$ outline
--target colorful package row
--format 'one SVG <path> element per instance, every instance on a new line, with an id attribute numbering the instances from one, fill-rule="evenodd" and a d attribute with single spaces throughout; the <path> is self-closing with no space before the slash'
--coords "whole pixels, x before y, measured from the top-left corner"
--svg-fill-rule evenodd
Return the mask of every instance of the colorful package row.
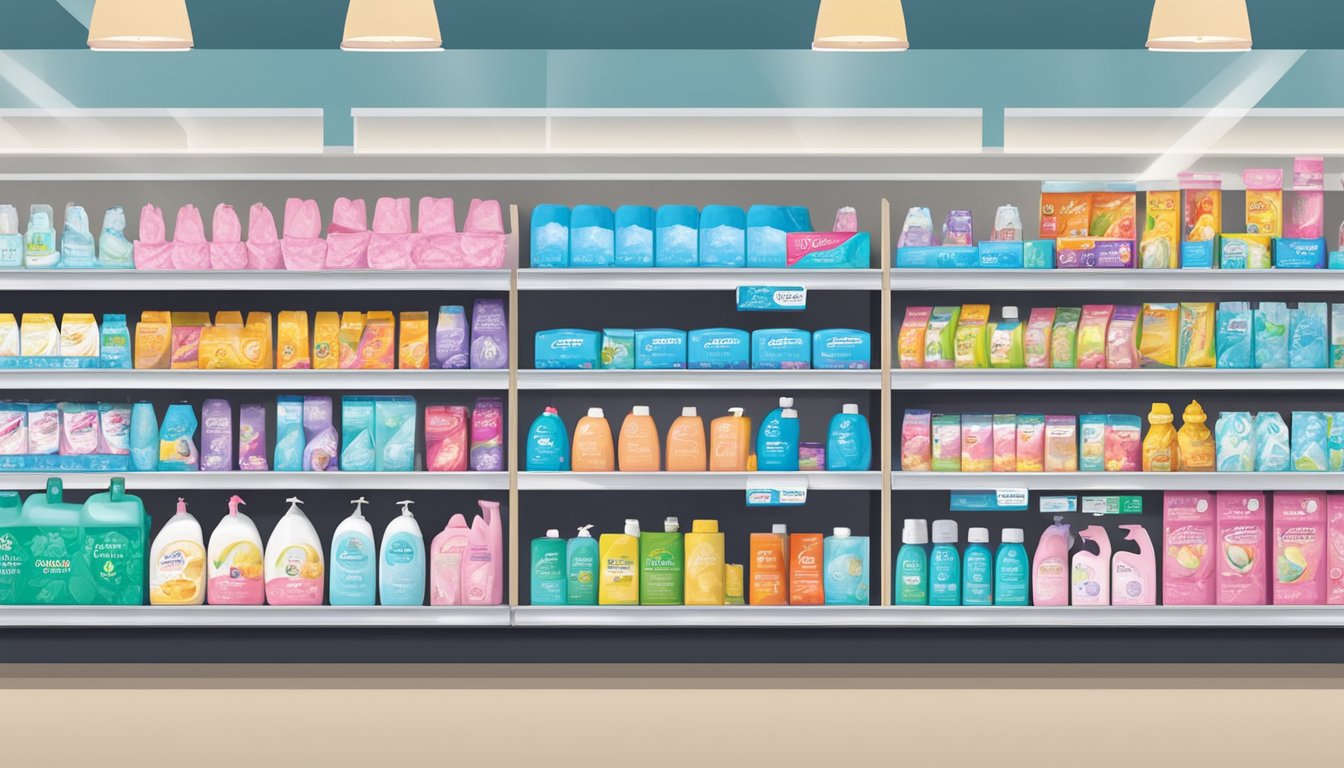
<path id="1" fill-rule="evenodd" d="M 901 438 L 901 467 L 903 471 L 968 472 L 1007 472 L 1140 471 L 1142 464 L 1141 420 L 1136 416 L 1124 415 L 1086 414 L 1082 416 L 1016 414 L 978 415 L 934 414 L 925 410 L 907 410 L 903 420 Z"/>
<path id="2" fill-rule="evenodd" d="M 687 332 L 674 329 L 605 329 L 601 332 L 572 328 L 539 331 L 535 337 L 534 365 L 539 369 L 696 369 L 700 370 L 785 369 L 869 369 L 871 362 L 871 341 L 869 333 L 852 329 L 828 329 L 811 332 L 795 329 L 762 329 L 749 333 L 745 330 L 725 328 L 698 329 Z"/>
<path id="3" fill-rule="evenodd" d="M 94 315 L 82 313 L 65 313 L 58 327 L 54 315 L 43 313 L 23 313 L 19 322 L 13 314 L 0 313 L 0 368 L 84 368 L 123 369 L 132 367 L 131 340 L 125 315 L 105 313 L 101 330 Z"/>

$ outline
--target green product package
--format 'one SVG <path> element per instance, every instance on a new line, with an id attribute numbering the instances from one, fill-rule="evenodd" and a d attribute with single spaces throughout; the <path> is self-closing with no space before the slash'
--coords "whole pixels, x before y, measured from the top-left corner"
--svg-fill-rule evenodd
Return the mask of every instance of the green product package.
<path id="1" fill-rule="evenodd" d="M 1077 334 L 1082 312 L 1081 307 L 1057 308 L 1051 335 L 1051 367 L 1071 369 L 1076 367 L 1076 348 Z"/>
<path id="2" fill-rule="evenodd" d="M 91 496 L 82 508 L 80 519 L 84 544 L 82 548 L 94 589 L 94 605 L 142 605 L 144 598 L 144 586 L 147 579 L 146 549 L 149 530 L 149 519 L 140 498 L 125 493 L 124 478 L 113 478 L 109 491 Z"/>
<path id="3" fill-rule="evenodd" d="M 933 308 L 925 335 L 925 368 L 950 368 L 955 366 L 955 337 L 961 310 L 960 306 L 944 306 Z"/>
<path id="4" fill-rule="evenodd" d="M 25 501 L 18 521 L 4 533 L 5 543 L 21 557 L 13 597 L 15 603 L 21 605 L 88 605 L 94 602 L 95 590 L 82 554 L 84 542 L 81 537 L 79 505 L 64 503 L 62 482 L 58 479 L 49 479 L 45 494 L 34 494 Z"/>
<path id="5" fill-rule="evenodd" d="M 609 329 L 603 329 L 600 363 L 602 369 L 635 369 L 635 333 L 633 329 Z"/>
<path id="6" fill-rule="evenodd" d="M 681 532 L 642 532 L 639 544 L 640 552 L 639 601 L 641 605 L 682 605 L 684 601 L 684 541 Z"/>

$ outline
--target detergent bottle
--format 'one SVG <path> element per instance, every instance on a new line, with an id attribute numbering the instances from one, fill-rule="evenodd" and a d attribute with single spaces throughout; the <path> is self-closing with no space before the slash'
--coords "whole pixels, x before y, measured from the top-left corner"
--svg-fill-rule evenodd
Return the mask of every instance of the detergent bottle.
<path id="1" fill-rule="evenodd" d="M 683 601 L 685 556 L 683 536 L 680 531 L 678 517 L 666 517 L 663 532 L 651 531 L 642 532 L 639 539 L 640 565 L 639 592 L 641 605 L 681 605 Z"/>
<path id="2" fill-rule="evenodd" d="M 240 512 L 238 507 L 246 502 L 235 494 L 228 500 L 228 511 L 211 534 L 208 545 L 208 567 L 207 602 L 212 605 L 262 605 L 264 601 L 264 551 L 259 531 L 249 516 Z"/>
<path id="3" fill-rule="evenodd" d="M 720 530 L 717 520 L 696 519 L 692 523 L 692 531 L 685 536 L 685 582 L 684 597 L 686 605 L 724 605 L 726 597 L 726 564 L 724 535 Z"/>
<path id="4" fill-rule="evenodd" d="M 1033 606 L 1067 606 L 1069 602 L 1069 525 L 1062 522 L 1062 517 L 1056 516 L 1053 524 L 1043 533 L 1033 559 L 1032 574 Z"/>
<path id="5" fill-rule="evenodd" d="M 599 572 L 598 604 L 603 605 L 639 605 L 639 577 L 640 573 L 639 552 L 640 527 L 637 519 L 626 519 L 623 533 L 602 534 L 599 540 Z"/>
<path id="6" fill-rule="evenodd" d="M 1153 403 L 1148 417 L 1150 425 L 1148 435 L 1144 438 L 1142 446 L 1142 467 L 1144 472 L 1166 472 L 1177 471 L 1179 464 L 1179 448 L 1176 431 L 1172 424 L 1174 418 L 1169 405 L 1165 403 Z"/>
<path id="7" fill-rule="evenodd" d="M 1111 604 L 1117 606 L 1146 606 L 1156 605 L 1157 587 L 1157 577 L 1153 544 L 1145 528 L 1140 525 L 1123 525 L 1122 529 L 1126 531 L 1125 539 L 1137 543 L 1140 552 L 1116 551 L 1113 556 L 1111 581 L 1112 593 Z"/>
<path id="8" fill-rule="evenodd" d="M 503 528 L 499 501 L 478 500 L 480 514 L 473 520 L 469 533 L 467 556 L 463 571 L 464 603 L 470 605 L 500 605 L 503 600 Z"/>
<path id="9" fill-rule="evenodd" d="M 709 471 L 747 472 L 751 443 L 751 421 L 749 417 L 744 416 L 745 410 L 740 407 L 731 407 L 728 415 L 716 418 L 711 422 L 710 437 Z"/>
<path id="10" fill-rule="evenodd" d="M 470 530 L 463 515 L 454 514 L 445 528 L 432 540 L 430 558 L 430 605 L 460 605 L 464 603 L 463 580 L 463 570 L 470 543 Z"/>
<path id="11" fill-rule="evenodd" d="M 20 554 L 14 599 L 18 605 L 52 605 L 91 604 L 94 590 L 86 578 L 77 578 L 77 571 L 83 571 L 79 556 L 83 544 L 80 528 L 81 506 L 63 502 L 63 482 L 58 478 L 49 478 L 45 493 L 31 495 L 24 501 L 20 515 L 13 528 L 12 551 Z M 45 542 L 45 546 L 37 546 L 39 537 Z"/>
<path id="12" fill-rule="evenodd" d="M 22 566 L 23 556 L 15 544 L 21 513 L 21 501 L 18 492 L 0 491 L 0 605 L 12 605 L 16 603 L 17 579 Z"/>
<path id="13" fill-rule="evenodd" d="M 188 513 L 185 499 L 179 498 L 175 515 L 166 523 L 154 540 L 151 550 L 149 580 L 151 605 L 202 605 L 206 598 L 206 554 L 202 531 L 198 521 Z"/>
<path id="14" fill-rule="evenodd" d="M 624 420 L 619 434 L 618 449 L 619 470 L 625 472 L 656 472 L 661 470 L 661 460 L 659 438 L 656 425 L 651 415 L 649 405 L 636 405 Z"/>
<path id="15" fill-rule="evenodd" d="M 842 412 L 832 417 L 829 427 L 828 438 L 825 456 L 825 469 L 829 471 L 869 471 L 872 467 L 871 430 L 867 419 L 859 413 L 859 405 L 850 403 L 842 405 Z"/>
<path id="16" fill-rule="evenodd" d="M 271 605 L 294 606 L 323 604 L 325 569 L 320 540 L 313 526 L 301 509 L 302 500 L 296 497 L 285 499 L 291 506 L 277 524 L 265 546 L 265 587 L 267 603 Z"/>
<path id="17" fill-rule="evenodd" d="M 1112 550 L 1108 534 L 1104 527 L 1092 524 L 1079 532 L 1079 537 L 1085 541 L 1095 543 L 1099 549 L 1095 553 L 1085 548 L 1074 554 L 1072 561 L 1072 604 L 1076 606 L 1100 606 L 1109 605 L 1111 592 L 1110 585 L 1110 567 Z"/>
<path id="18" fill-rule="evenodd" d="M 601 408 L 590 408 L 585 417 L 580 420 L 576 427 L 573 440 L 571 459 L 572 470 L 576 472 L 594 471 L 599 472 L 610 472 L 615 470 L 615 454 L 610 426 Z"/>
<path id="19" fill-rule="evenodd" d="M 569 471 L 571 467 L 570 462 L 570 446 L 567 430 L 556 409 L 548 406 L 529 428 L 525 461 L 526 471 Z"/>
<path id="20" fill-rule="evenodd" d="M 769 413 L 762 421 L 757 439 L 757 449 L 758 471 L 796 472 L 799 468 L 799 450 L 800 430 L 797 411 L 793 407 L 793 398 L 780 397 L 780 407 Z"/>
<path id="21" fill-rule="evenodd" d="M 410 499 L 397 502 L 401 507 L 401 514 L 390 522 L 384 532 L 380 550 L 378 574 L 380 604 L 387 606 L 420 606 L 424 604 L 426 587 L 426 569 L 423 534 L 409 507 L 414 503 Z"/>
<path id="22" fill-rule="evenodd" d="M 146 554 L 150 521 L 140 497 L 125 493 L 125 478 L 113 477 L 108 491 L 90 496 L 81 510 L 80 525 L 84 542 L 83 551 L 87 559 L 88 577 L 93 589 L 93 603 L 100 605 L 142 605 L 146 575 Z"/>
<path id="23" fill-rule="evenodd" d="M 1183 413 L 1183 424 L 1177 434 L 1178 440 L 1178 467 L 1180 471 L 1191 471 L 1210 472 L 1215 471 L 1215 443 L 1212 433 L 1206 425 L 1207 416 L 1198 402 L 1192 400 Z"/>
<path id="24" fill-rule="evenodd" d="M 536 538 L 531 541 L 531 556 L 530 601 L 532 605 L 567 605 L 566 544 L 557 529 L 548 529 L 543 537 Z"/>
<path id="25" fill-rule="evenodd" d="M 371 606 L 376 603 L 377 583 L 377 559 L 372 527 L 363 514 L 363 506 L 368 502 L 363 496 L 351 502 L 355 507 L 351 515 L 339 524 L 333 537 L 330 553 L 330 576 L 329 599 L 332 606 Z"/>
<path id="26" fill-rule="evenodd" d="M 567 588 L 566 593 L 567 605 L 598 605 L 598 573 L 599 549 L 597 540 L 593 538 L 590 532 L 592 525 L 586 525 L 579 528 L 576 536 L 567 542 L 566 563 Z"/>
<path id="27" fill-rule="evenodd" d="M 692 471 L 706 472 L 707 461 L 706 438 L 704 424 L 695 407 L 683 407 L 681 415 L 673 423 L 668 431 L 666 443 L 666 468 L 669 472 Z"/>

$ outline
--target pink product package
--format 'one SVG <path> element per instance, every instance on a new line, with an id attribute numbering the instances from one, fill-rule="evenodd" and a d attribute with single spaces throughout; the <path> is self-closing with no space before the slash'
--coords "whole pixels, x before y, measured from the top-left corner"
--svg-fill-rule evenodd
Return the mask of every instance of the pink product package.
<path id="1" fill-rule="evenodd" d="M 1109 325 L 1115 309 L 1113 305 L 1084 305 L 1076 337 L 1076 360 L 1078 369 L 1099 369 L 1107 367 L 1106 344 Z"/>
<path id="2" fill-rule="evenodd" d="M 459 472 L 468 470 L 468 420 L 467 407 L 458 405 L 426 406 L 425 415 L 426 466 L 427 471 L 442 472 Z"/>
<path id="3" fill-rule="evenodd" d="M 436 269 L 463 268 L 465 261 L 465 256 L 462 250 L 461 236 L 456 230 L 454 204 L 452 198 L 442 198 L 422 197 L 418 204 L 419 235 L 413 242 L 412 259 L 415 269 Z"/>
<path id="4" fill-rule="evenodd" d="M 24 455 L 28 453 L 28 414 L 27 407 L 22 403 L 0 403 L 0 455 Z"/>
<path id="5" fill-rule="evenodd" d="M 242 471 L 267 471 L 269 467 L 267 456 L 266 421 L 266 407 L 261 404 L 245 404 L 240 406 L 238 441 L 238 468 Z"/>
<path id="6" fill-rule="evenodd" d="M 989 415 L 968 415 L 963 416 L 961 420 L 961 470 L 965 472 L 991 472 L 994 468 L 994 448 L 993 417 Z"/>
<path id="7" fill-rule="evenodd" d="M 993 416 L 993 472 L 1016 472 L 1016 416 L 1011 414 L 1001 414 Z"/>
<path id="8" fill-rule="evenodd" d="M 464 259 L 464 267 L 472 269 L 498 269 L 504 267 L 507 248 L 507 236 L 504 231 L 502 209 L 498 200 L 487 200 L 473 199 L 470 204 L 462 236 L 462 248 Z"/>
<path id="9" fill-rule="evenodd" d="M 214 210 L 212 224 L 212 239 L 209 245 L 209 260 L 211 268 L 217 270 L 242 270 L 246 268 L 248 259 L 246 246 L 242 242 L 241 222 L 233 206 L 221 203 Z"/>
<path id="10" fill-rule="evenodd" d="M 1266 605 L 1268 600 L 1267 572 L 1269 552 L 1267 537 L 1267 509 L 1263 493 L 1218 492 L 1216 496 L 1217 518 L 1217 605 Z"/>
<path id="11" fill-rule="evenodd" d="M 321 236 L 322 226 L 320 210 L 315 200 L 289 198 L 286 202 L 284 224 L 284 237 L 280 244 L 285 269 L 293 271 L 317 271 L 325 268 L 327 245 Z"/>
<path id="12" fill-rule="evenodd" d="M 927 410 L 907 410 L 904 415 L 901 436 L 901 469 L 905 471 L 930 471 L 932 458 L 931 423 L 931 412 Z"/>
<path id="13" fill-rule="evenodd" d="M 1327 594 L 1327 603 L 1333 605 L 1344 604 L 1344 495 L 1332 494 L 1327 497 L 1328 525 L 1327 567 L 1328 571 Z"/>
<path id="14" fill-rule="evenodd" d="M 1134 305 L 1121 305 L 1115 307 L 1106 332 L 1106 369 L 1129 369 L 1138 368 L 1140 360 L 1137 347 L 1137 326 L 1141 307 Z"/>
<path id="15" fill-rule="evenodd" d="M 1016 472 L 1044 472 L 1045 450 L 1045 417 L 1041 415 L 1018 415 L 1016 422 L 1017 443 L 1016 448 Z"/>
<path id="16" fill-rule="evenodd" d="M 1327 519 L 1326 514 L 1326 495 L 1313 493 L 1274 493 L 1273 500 L 1274 566 L 1273 571 L 1273 603 L 1277 605 L 1324 605 L 1326 594 L 1325 551 Z"/>
<path id="17" fill-rule="evenodd" d="M 1186 493 L 1166 492 L 1164 496 L 1163 521 L 1162 603 L 1166 605 L 1214 605 L 1216 596 L 1216 583 L 1213 564 L 1218 555 L 1214 542 L 1216 514 L 1212 496 L 1207 493 Z"/>
<path id="18" fill-rule="evenodd" d="M 368 230 L 366 202 L 362 199 L 350 199 L 342 197 L 336 200 L 327 236 L 326 269 L 364 269 L 368 267 L 368 251 L 370 234 Z"/>
<path id="19" fill-rule="evenodd" d="M 101 438 L 99 413 L 97 406 L 92 404 L 62 403 L 59 407 L 60 422 L 59 445 L 59 452 L 61 456 L 92 455 L 97 454 Z"/>
<path id="20" fill-rule="evenodd" d="M 412 232 L 410 198 L 396 198 L 382 197 L 377 201 L 373 218 L 373 233 L 370 238 L 368 253 L 369 266 L 374 269 L 389 270 L 413 269 L 414 265 L 411 257 L 416 237 Z"/>
<path id="21" fill-rule="evenodd" d="M 1050 352 L 1052 332 L 1056 310 L 1052 308 L 1033 308 L 1029 316 L 1024 336 L 1024 349 L 1025 367 L 1030 368 L 1049 368 L 1051 364 Z"/>
<path id="22" fill-rule="evenodd" d="M 210 258 L 209 245 L 206 239 L 201 212 L 193 205 L 188 204 L 181 207 L 177 214 L 173 234 L 172 265 L 174 269 L 185 270 L 210 270 Z"/>
<path id="23" fill-rule="evenodd" d="M 277 228 L 272 212 L 262 202 L 251 205 L 249 213 L 247 248 L 247 269 L 272 270 L 283 269 L 283 262 Z"/>
<path id="24" fill-rule="evenodd" d="M 162 210 L 149 203 L 142 208 L 139 226 L 139 237 L 135 240 L 133 248 L 133 258 L 136 269 L 147 270 L 172 269 L 172 244 L 166 240 L 166 226 Z"/>
<path id="25" fill-rule="evenodd" d="M 1284 236 L 1291 239 L 1320 239 L 1324 237 L 1324 157 L 1297 157 L 1294 162 L 1294 181 L 1290 207 L 1284 223 Z"/>

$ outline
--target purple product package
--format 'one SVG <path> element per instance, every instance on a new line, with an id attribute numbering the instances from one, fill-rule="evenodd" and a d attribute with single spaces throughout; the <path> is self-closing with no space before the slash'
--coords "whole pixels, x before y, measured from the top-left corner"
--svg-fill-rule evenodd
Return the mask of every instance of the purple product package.
<path id="1" fill-rule="evenodd" d="M 265 406 L 260 404 L 245 404 L 240 407 L 238 450 L 238 468 L 242 471 L 269 471 L 269 466 L 266 456 L 266 413 Z"/>
<path id="2" fill-rule="evenodd" d="M 973 214 L 970 210 L 953 210 L 947 214 L 943 228 L 942 245 L 954 245 L 969 246 L 974 245 Z"/>
<path id="3" fill-rule="evenodd" d="M 333 409 L 332 398 L 327 396 L 305 396 L 303 400 L 303 424 L 306 440 L 302 461 L 302 471 L 337 471 L 340 445 L 339 435 L 333 424 Z"/>
<path id="4" fill-rule="evenodd" d="M 1084 238 L 1058 238 L 1057 244 L 1056 267 L 1062 269 L 1097 268 L 1107 269 L 1120 268 L 1136 268 L 1134 240 L 1082 237 Z"/>
<path id="5" fill-rule="evenodd" d="M 464 369 L 469 367 L 469 352 L 467 320 L 464 307 L 456 305 L 440 306 L 435 341 L 435 364 L 442 369 Z"/>
<path id="6" fill-rule="evenodd" d="M 475 369 L 504 369 L 509 368 L 508 330 L 506 310 L 503 299 L 477 299 L 473 306 L 471 329 L 470 368 Z"/>
<path id="7" fill-rule="evenodd" d="M 799 471 L 822 471 L 826 470 L 825 459 L 825 444 L 817 442 L 801 442 L 799 446 Z"/>
<path id="8" fill-rule="evenodd" d="M 208 399 L 202 405 L 201 416 L 202 442 L 200 456 L 200 471 L 233 471 L 233 447 L 232 406 L 228 401 L 220 399 Z"/>
<path id="9" fill-rule="evenodd" d="M 474 471 L 504 471 L 503 401 L 499 398 L 478 398 L 472 413 L 470 431 L 470 469 Z"/>

